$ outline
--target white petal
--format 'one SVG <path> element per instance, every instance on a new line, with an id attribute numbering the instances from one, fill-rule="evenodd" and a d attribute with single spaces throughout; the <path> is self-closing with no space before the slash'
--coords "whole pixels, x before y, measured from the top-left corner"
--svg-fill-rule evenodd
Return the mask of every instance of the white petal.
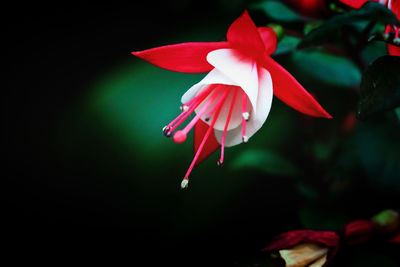
<path id="1" fill-rule="evenodd" d="M 208 53 L 207 57 L 207 61 L 213 66 L 228 77 L 238 86 L 242 88 L 246 93 L 253 107 L 254 112 L 257 112 L 257 108 L 258 84 L 257 65 L 255 61 L 249 57 L 240 54 L 237 50 L 233 49 L 219 49 Z"/>
<path id="2" fill-rule="evenodd" d="M 194 97 L 200 93 L 210 85 L 215 84 L 238 85 L 228 77 L 218 70 L 217 69 L 213 69 L 198 83 L 194 85 L 182 96 L 181 100 L 183 104 L 189 101 L 194 98 Z"/>
<path id="3" fill-rule="evenodd" d="M 241 106 L 242 102 L 241 96 L 243 91 L 238 87 L 231 86 L 225 86 L 224 90 L 230 90 L 223 104 L 222 105 L 221 110 L 217 119 L 214 125 L 214 129 L 222 131 L 224 130 L 227 119 L 233 98 L 236 90 L 237 94 L 230 119 L 227 130 L 230 130 L 236 128 L 241 124 L 242 120 L 241 118 L 242 114 Z M 205 122 L 210 125 L 212 121 L 212 117 L 210 117 L 208 121 L 206 120 L 208 112 L 214 107 L 217 100 L 215 100 L 214 103 L 201 118 Z M 199 111 L 207 101 L 207 99 L 196 109 L 196 113 L 200 112 Z M 223 93 L 221 90 L 220 97 Z"/>
<path id="4" fill-rule="evenodd" d="M 249 138 L 255 134 L 262 126 L 268 117 L 272 102 L 273 97 L 272 82 L 271 77 L 268 71 L 262 67 L 258 67 L 258 71 L 259 83 L 257 104 L 256 105 L 258 112 L 250 112 L 250 118 L 246 125 L 246 136 Z M 233 146 L 242 143 L 242 125 L 240 124 L 237 128 L 227 131 L 225 141 L 225 147 Z M 218 141 L 221 142 L 223 131 L 216 129 L 215 131 L 215 135 Z"/>
<path id="5" fill-rule="evenodd" d="M 281 250 L 279 252 L 280 255 L 284 260 L 286 264 L 286 267 L 297 267 L 312 266 L 319 267 L 323 265 L 326 261 L 326 256 L 328 252 L 328 248 L 317 244 L 311 243 L 304 243 L 295 246 L 289 249 Z M 308 264 L 312 263 L 312 265 Z"/>
<path id="6" fill-rule="evenodd" d="M 226 86 L 226 90 L 227 89 L 231 90 L 221 109 L 219 116 L 214 126 L 215 129 L 220 130 L 224 129 L 226 120 L 229 112 L 230 106 L 233 96 L 234 91 L 231 86 L 238 86 L 235 82 L 218 70 L 214 68 L 211 72 L 198 83 L 194 85 L 183 95 L 181 99 L 182 103 L 186 103 L 192 99 L 206 89 L 212 84 L 216 84 L 222 86 Z M 228 127 L 228 130 L 235 128 L 241 123 L 241 93 L 239 92 L 235 101 L 234 107 Z M 212 105 L 205 113 L 201 118 L 205 122 L 210 125 L 213 119 L 207 121 L 205 120 L 207 113 L 211 110 L 214 105 Z M 198 112 L 207 101 L 208 97 L 199 106 L 195 111 Z"/>

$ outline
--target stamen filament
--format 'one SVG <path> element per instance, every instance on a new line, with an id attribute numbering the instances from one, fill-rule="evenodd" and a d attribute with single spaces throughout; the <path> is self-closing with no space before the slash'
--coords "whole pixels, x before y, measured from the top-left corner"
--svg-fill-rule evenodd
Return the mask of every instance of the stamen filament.
<path id="1" fill-rule="evenodd" d="M 196 123 L 207 110 L 217 97 L 221 91 L 222 88 L 218 88 L 220 89 L 215 90 L 211 97 L 209 99 L 203 106 L 196 115 L 182 131 L 183 133 L 187 134 L 193 127 Z M 228 90 L 225 90 L 222 97 L 219 99 L 216 105 L 219 105 L 221 101 L 225 98 Z"/>
<path id="2" fill-rule="evenodd" d="M 238 90 L 237 88 L 233 88 L 234 92 L 234 94 L 232 100 L 227 118 L 224 129 L 221 141 L 221 154 L 220 158 L 217 162 L 217 163 L 220 167 L 223 163 L 224 161 L 224 157 L 225 139 L 227 130 L 231 117 L 233 110 L 234 105 L 235 103 Z"/>
<path id="3" fill-rule="evenodd" d="M 247 96 L 246 94 L 243 90 L 242 92 L 242 140 L 243 142 L 247 142 L 248 138 L 246 136 L 246 117 L 249 117 L 244 115 L 246 114 Z"/>
<path id="4" fill-rule="evenodd" d="M 169 129 L 170 133 L 172 133 L 181 123 L 187 119 L 190 115 L 204 100 L 204 99 L 209 95 L 205 94 L 200 98 L 197 100 L 199 101 L 197 101 L 191 105 L 189 109 L 186 113 L 174 126 Z M 216 97 L 214 96 L 219 92 L 219 88 L 210 93 L 213 95 L 209 98 Z"/>
<path id="5" fill-rule="evenodd" d="M 204 136 L 202 141 L 191 163 L 187 172 L 186 173 L 181 185 L 182 188 L 186 188 L 188 184 L 188 178 L 203 148 L 211 132 L 214 128 L 214 126 L 217 120 L 222 107 L 223 102 L 225 99 L 229 90 L 225 90 L 225 91 L 222 97 L 221 97 L 216 105 L 218 106 L 217 110 L 212 122 Z"/>
<path id="6" fill-rule="evenodd" d="M 207 89 L 203 90 L 200 94 L 193 98 L 189 101 L 183 104 L 186 106 L 192 105 L 190 104 L 196 101 L 196 99 L 197 99 L 202 97 L 207 94 L 207 96 L 209 92 L 217 86 L 215 85 L 209 85 Z"/>

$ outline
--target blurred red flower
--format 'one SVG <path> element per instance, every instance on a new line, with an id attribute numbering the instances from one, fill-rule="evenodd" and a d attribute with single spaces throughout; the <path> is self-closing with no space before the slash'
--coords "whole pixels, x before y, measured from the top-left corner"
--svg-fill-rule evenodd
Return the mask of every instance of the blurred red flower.
<path id="1" fill-rule="evenodd" d="M 323 17 L 327 11 L 326 2 L 325 0 L 286 0 L 286 3 L 295 10 L 299 13 L 305 16 L 318 18 L 319 17 Z"/>
<path id="2" fill-rule="evenodd" d="M 382 4 L 392 11 L 397 17 L 400 21 L 400 0 L 340 0 L 340 1 L 349 6 L 356 9 L 360 8 L 362 5 L 369 1 L 373 1 L 378 2 Z M 395 25 L 387 25 L 385 30 L 385 34 L 387 35 L 391 33 L 394 33 L 394 43 L 400 45 L 400 39 L 399 35 L 400 27 Z M 388 54 L 396 56 L 400 56 L 400 47 L 391 44 L 387 44 Z"/>

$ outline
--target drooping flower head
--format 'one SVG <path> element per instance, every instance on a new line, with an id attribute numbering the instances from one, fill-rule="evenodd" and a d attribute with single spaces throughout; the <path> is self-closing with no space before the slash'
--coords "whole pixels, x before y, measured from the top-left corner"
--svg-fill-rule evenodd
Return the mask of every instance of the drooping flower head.
<path id="1" fill-rule="evenodd" d="M 317 117 L 332 118 L 305 89 L 281 66 L 269 56 L 276 50 L 277 39 L 274 31 L 267 27 L 256 27 L 246 10 L 229 28 L 227 34 L 227 41 L 217 42 L 195 42 L 164 46 L 131 53 L 159 67 L 177 72 L 194 73 L 209 72 L 199 83 L 192 86 L 182 97 L 181 114 L 162 129 L 166 136 L 173 136 L 174 142 L 179 143 L 184 142 L 189 131 L 195 129 L 195 139 L 194 144 L 195 156 L 181 184 L 182 188 L 187 187 L 189 175 L 195 164 L 199 163 L 219 147 L 221 147 L 221 155 L 217 163 L 222 166 L 224 159 L 224 148 L 246 142 L 261 128 L 268 116 L 274 95 L 293 108 L 303 113 Z M 177 129 L 193 112 L 197 115 L 182 129 Z"/>
<path id="2" fill-rule="evenodd" d="M 400 21 L 400 0 L 340 0 L 340 1 L 349 6 L 353 8 L 358 9 L 367 2 L 369 1 L 373 1 L 378 2 L 385 6 L 393 12 Z M 400 27 L 395 25 L 388 25 L 390 24 L 386 25 L 384 36 L 387 38 L 389 37 L 390 33 L 394 33 L 394 37 L 393 41 L 396 45 L 400 45 Z M 387 48 L 390 55 L 400 56 L 400 47 L 391 44 L 387 44 Z"/>
<path id="3" fill-rule="evenodd" d="M 338 234 L 332 231 L 302 230 L 296 230 L 280 234 L 273 239 L 268 246 L 263 249 L 265 251 L 277 251 L 279 255 L 285 262 L 285 267 L 301 267 L 310 266 L 317 267 L 326 266 L 330 260 L 334 257 L 339 247 L 340 238 Z"/>

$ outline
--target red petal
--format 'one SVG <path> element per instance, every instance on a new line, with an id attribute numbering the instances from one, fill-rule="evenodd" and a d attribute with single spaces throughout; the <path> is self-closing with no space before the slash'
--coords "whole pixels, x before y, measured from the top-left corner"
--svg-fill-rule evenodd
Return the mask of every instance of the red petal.
<path id="1" fill-rule="evenodd" d="M 389 242 L 396 243 L 400 243 L 400 234 L 399 232 L 396 236 L 389 240 Z"/>
<path id="2" fill-rule="evenodd" d="M 400 47 L 389 44 L 387 44 L 387 47 L 389 55 L 396 56 L 400 56 Z"/>
<path id="3" fill-rule="evenodd" d="M 214 134 L 212 132 L 208 138 L 196 162 L 196 165 L 201 163 L 204 160 L 219 147 L 220 147 L 220 145 L 216 138 Z M 200 120 L 196 123 L 195 127 L 194 136 L 194 153 L 195 155 L 197 151 L 203 139 L 203 138 L 209 127 L 210 126 L 201 120 Z"/>
<path id="4" fill-rule="evenodd" d="M 227 35 L 227 39 L 233 48 L 240 49 L 243 53 L 255 56 L 255 55 L 259 55 L 264 53 L 264 44 L 254 23 L 251 19 L 247 11 L 245 11 L 239 18 L 234 21 L 228 30 Z"/>
<path id="5" fill-rule="evenodd" d="M 270 55 L 276 50 L 277 44 L 277 37 L 275 31 L 268 27 L 258 27 L 257 29 L 260 36 L 264 44 L 265 50 L 265 52 L 269 55 Z"/>
<path id="6" fill-rule="evenodd" d="M 303 87 L 291 74 L 275 61 L 269 57 L 265 57 L 265 67 L 270 73 L 272 78 L 274 95 L 282 101 L 293 108 L 303 113 L 311 116 L 327 118 L 332 118 L 319 104 Z"/>
<path id="7" fill-rule="evenodd" d="M 303 230 L 296 230 L 281 234 L 277 236 L 272 240 L 268 246 L 262 250 L 277 250 L 286 249 L 301 243 L 316 243 L 324 245 L 328 247 L 334 247 L 338 246 L 340 237 L 335 232 L 329 231 L 304 230 Z"/>
<path id="8" fill-rule="evenodd" d="M 399 20 L 400 20 L 400 1 L 396 0 L 392 0 L 391 4 L 391 8 L 392 12 L 396 15 Z"/>
<path id="9" fill-rule="evenodd" d="M 229 42 L 193 42 L 191 43 L 184 43 L 164 46 L 136 52 L 132 52 L 132 54 L 149 62 L 161 68 L 173 71 L 189 73 L 195 73 L 208 72 L 214 68 L 207 62 L 206 57 L 209 52 L 219 49 L 229 47 Z"/>
<path id="10" fill-rule="evenodd" d="M 357 9 L 359 8 L 368 1 L 370 0 L 338 0 L 341 2 L 353 8 Z M 377 1 L 379 0 L 374 0 Z"/>
<path id="11" fill-rule="evenodd" d="M 374 224 L 372 221 L 366 220 L 359 220 L 348 223 L 344 228 L 344 231 L 346 239 L 346 243 L 352 245 L 356 244 L 363 243 L 371 239 L 373 234 L 374 228 Z"/>

